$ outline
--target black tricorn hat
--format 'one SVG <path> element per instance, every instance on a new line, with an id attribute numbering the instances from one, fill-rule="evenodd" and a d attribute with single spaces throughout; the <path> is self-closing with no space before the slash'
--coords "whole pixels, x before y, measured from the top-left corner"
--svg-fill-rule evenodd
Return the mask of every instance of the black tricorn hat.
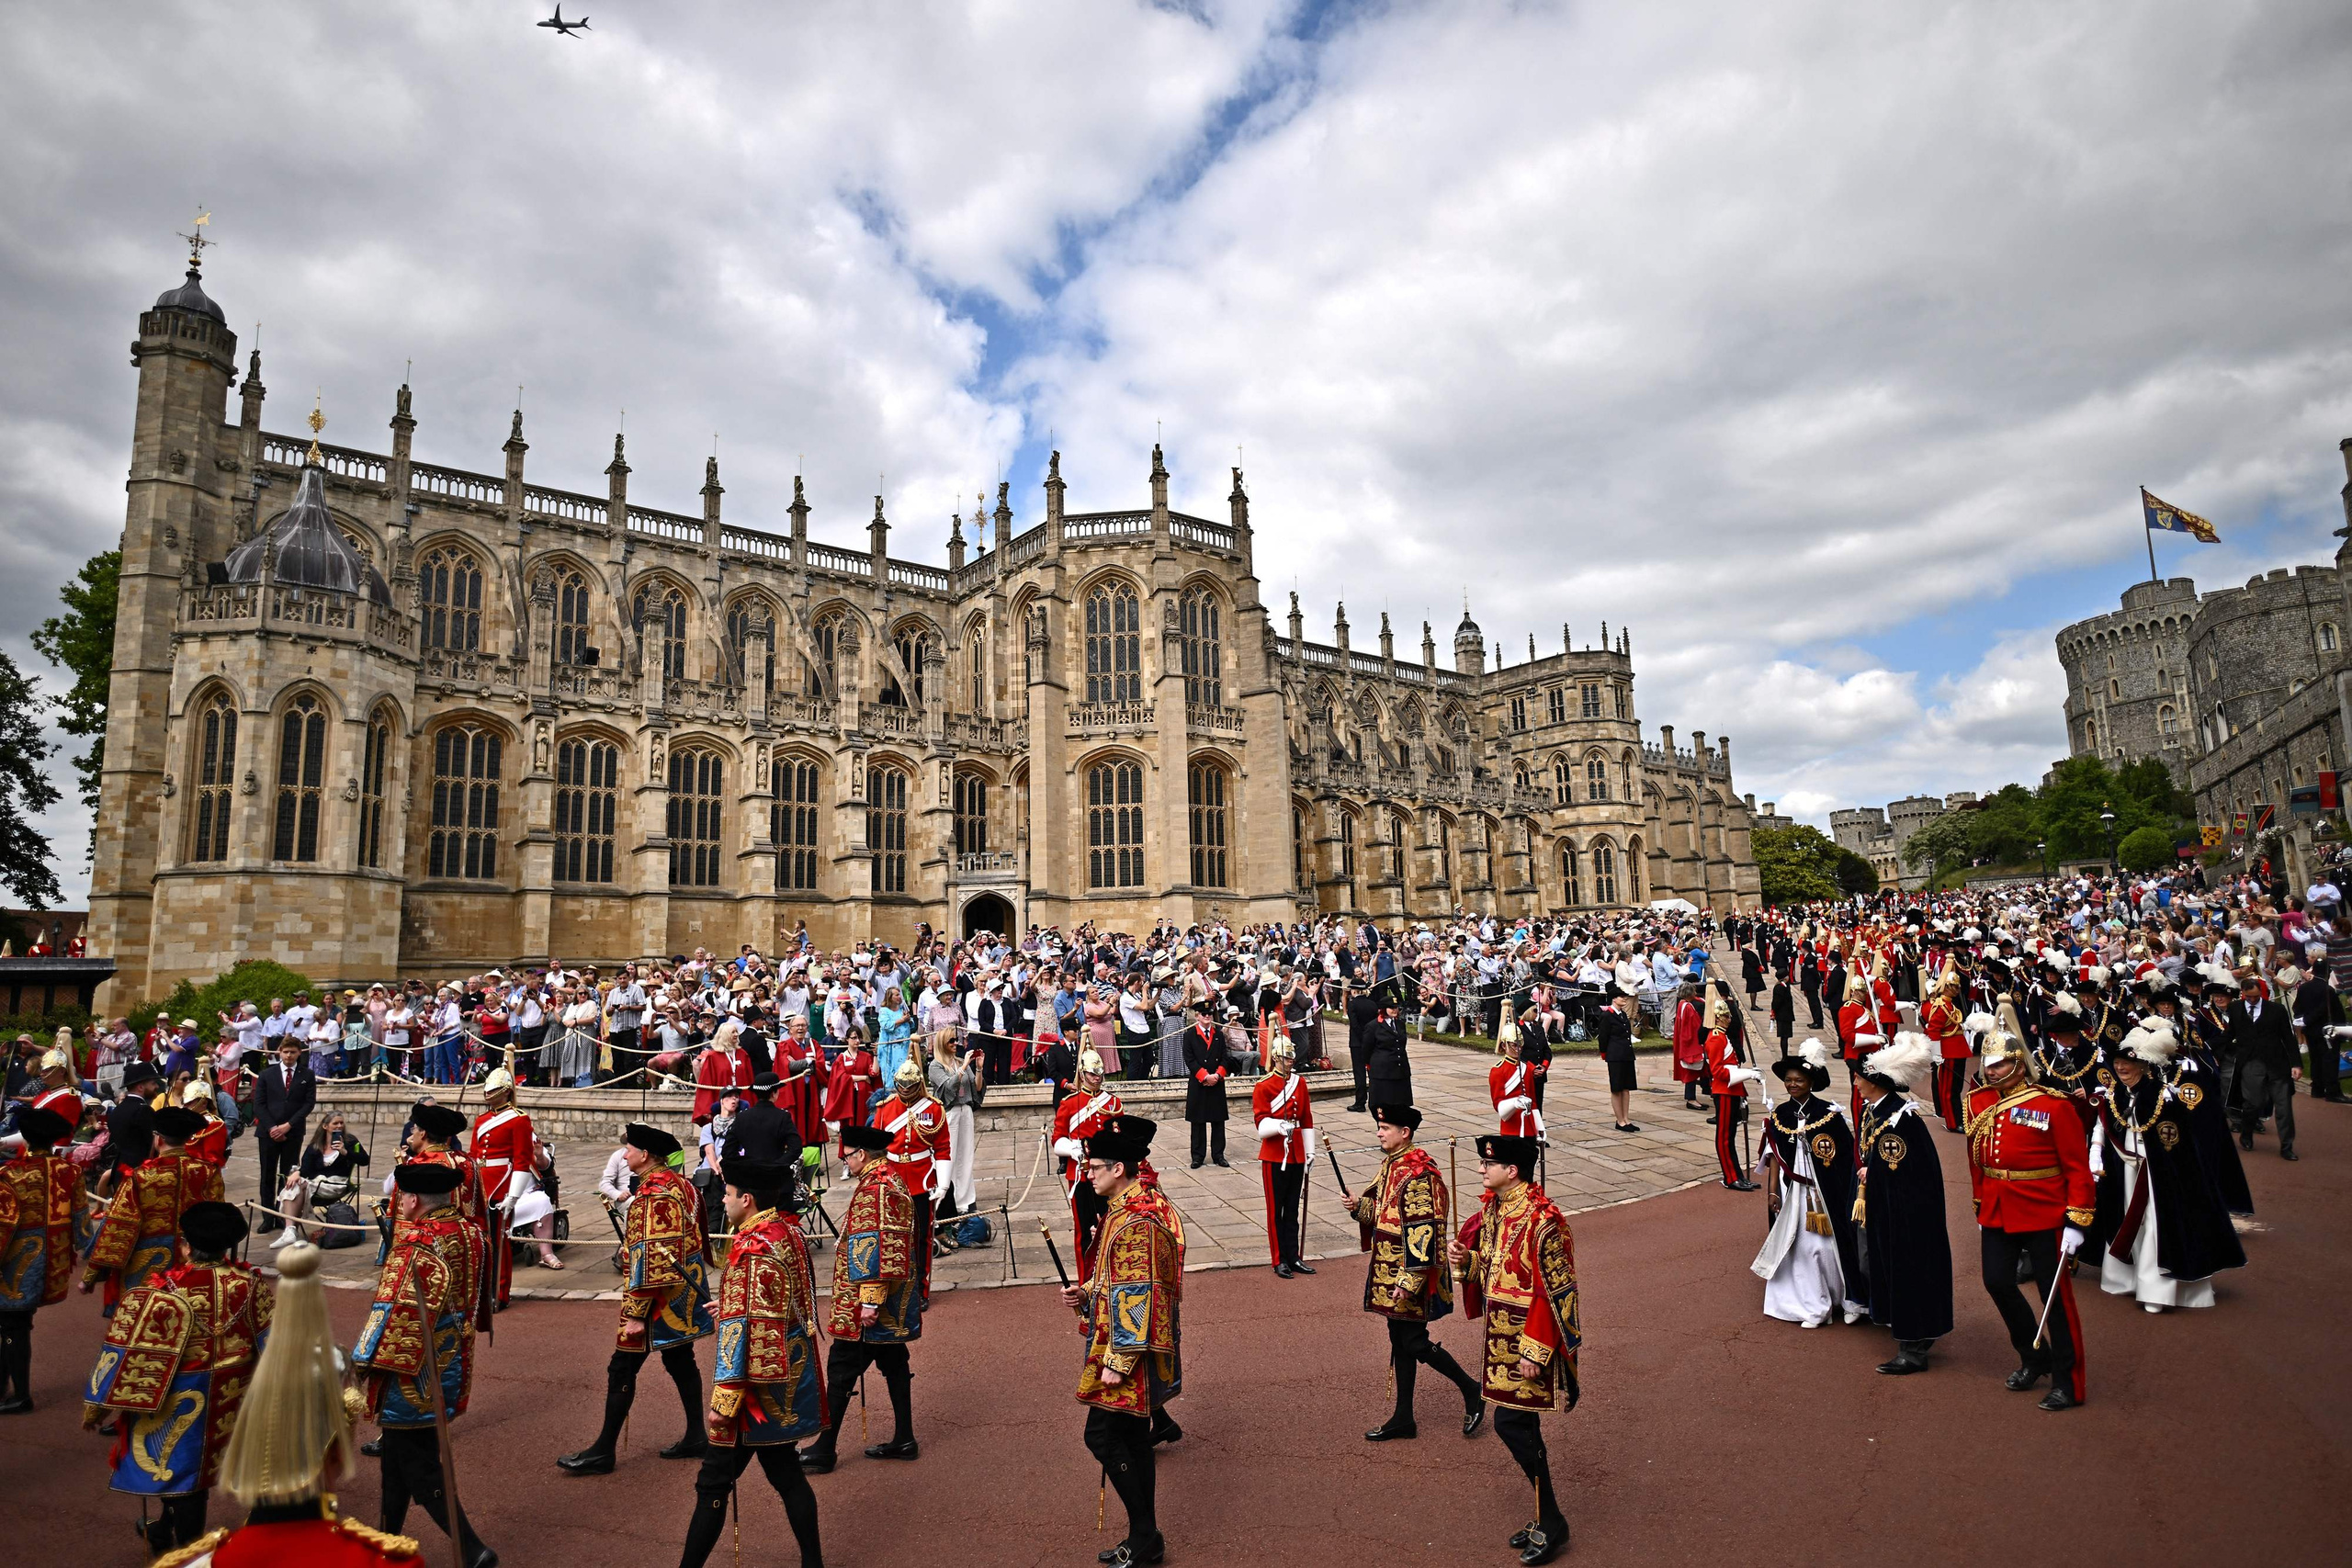
<path id="1" fill-rule="evenodd" d="M 1386 1104 L 1375 1103 L 1372 1108 L 1372 1114 L 1376 1123 L 1387 1123 L 1416 1131 L 1423 1121 L 1423 1114 L 1419 1109 L 1408 1104 Z"/>
<path id="2" fill-rule="evenodd" d="M 202 1133 L 206 1124 L 205 1119 L 200 1113 L 180 1106 L 166 1106 L 153 1112 L 154 1128 L 158 1135 L 178 1143 Z"/>
<path id="3" fill-rule="evenodd" d="M 413 1107 L 408 1119 L 433 1141 L 446 1143 L 463 1134 L 468 1124 L 466 1117 L 460 1112 L 442 1105 L 419 1101 Z"/>
<path id="4" fill-rule="evenodd" d="M 1511 1165 L 1518 1168 L 1523 1178 L 1532 1176 L 1538 1157 L 1538 1143 L 1532 1137 L 1497 1134 L 1480 1135 L 1476 1141 L 1477 1155 L 1483 1160 Z"/>
<path id="5" fill-rule="evenodd" d="M 656 1158 L 664 1160 L 680 1151 L 681 1145 L 677 1138 L 663 1129 L 649 1123 L 631 1122 L 624 1127 L 624 1142 L 641 1150 Z"/>
<path id="6" fill-rule="evenodd" d="M 226 1254 L 243 1239 L 249 1232 L 249 1223 L 239 1209 L 225 1202 L 209 1201 L 193 1204 L 182 1214 L 179 1228 L 192 1248 L 209 1254 Z"/>
<path id="7" fill-rule="evenodd" d="M 1157 1122 L 1144 1118 L 1122 1113 L 1108 1118 L 1084 1145 L 1089 1158 L 1120 1162 L 1133 1168 L 1145 1158 L 1157 1130 Z"/>
<path id="8" fill-rule="evenodd" d="M 844 1121 L 840 1129 L 840 1145 L 842 1151 L 862 1150 L 872 1152 L 887 1151 L 893 1141 L 893 1135 L 888 1130 L 876 1126 L 858 1124 Z"/>
<path id="9" fill-rule="evenodd" d="M 454 1191 L 459 1184 L 459 1171 L 453 1166 L 427 1160 L 401 1162 L 395 1167 L 393 1173 L 396 1187 L 400 1191 L 423 1196 L 443 1196 Z"/>

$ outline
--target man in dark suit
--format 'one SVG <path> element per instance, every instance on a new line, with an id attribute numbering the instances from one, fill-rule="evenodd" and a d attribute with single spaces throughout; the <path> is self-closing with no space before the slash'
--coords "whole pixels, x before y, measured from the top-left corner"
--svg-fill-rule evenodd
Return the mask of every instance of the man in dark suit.
<path id="1" fill-rule="evenodd" d="M 1375 987 L 1350 997 L 1346 1008 L 1349 1023 L 1348 1047 L 1354 1087 L 1354 1098 L 1347 1111 L 1361 1113 L 1368 1109 L 1370 1047 L 1369 1032 L 1390 998 L 1386 987 Z"/>
<path id="2" fill-rule="evenodd" d="M 275 1205 L 287 1174 L 299 1168 L 307 1118 L 315 1105 L 316 1082 L 303 1057 L 303 1043 L 290 1033 L 280 1038 L 277 1060 L 260 1069 L 254 1092 L 254 1118 L 260 1158 L 260 1192 L 263 1202 Z"/>
<path id="3" fill-rule="evenodd" d="M 1400 1012 L 1395 1002 L 1384 992 L 1379 995 L 1376 1010 L 1363 1032 L 1371 1106 L 1404 1107 L 1413 1104 L 1407 1039 L 1400 1023 Z"/>
<path id="4" fill-rule="evenodd" d="M 2241 1150 L 2252 1150 L 2254 1134 L 2266 1115 L 2275 1115 L 2282 1158 L 2295 1161 L 2293 1093 L 2295 1079 L 2301 1077 L 2297 1047 L 2287 1007 L 2276 1001 L 2265 1002 L 2257 993 L 2232 1006 L 2231 1034 L 2236 1046 L 2241 1100 L 2239 1130 Z"/>
<path id="5" fill-rule="evenodd" d="M 1808 942 L 1801 951 L 1799 964 L 1800 986 L 1810 1013 L 1809 1027 L 1817 1030 L 1824 1026 L 1822 1009 L 1823 996 L 1823 976 L 1817 955 Z"/>
<path id="6" fill-rule="evenodd" d="M 2343 1021 L 2343 1006 L 2324 972 L 2314 970 L 2292 992 L 2292 1015 L 2298 1032 L 2310 1052 L 2310 1091 L 2312 1097 L 2343 1104 L 2345 1100 L 2338 1076 L 2339 1044 L 2328 1036 L 2327 1029 Z M 2285 973 L 2279 978 L 2284 988 Z"/>

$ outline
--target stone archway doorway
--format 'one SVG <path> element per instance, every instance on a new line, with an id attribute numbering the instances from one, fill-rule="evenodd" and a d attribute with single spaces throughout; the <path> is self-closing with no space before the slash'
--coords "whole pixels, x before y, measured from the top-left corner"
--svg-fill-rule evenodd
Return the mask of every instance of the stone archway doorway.
<path id="1" fill-rule="evenodd" d="M 1012 906 L 1002 897 L 994 894 L 982 894 L 974 897 L 963 907 L 961 925 L 962 936 L 967 939 L 982 931 L 997 933 L 1009 939 L 1013 935 L 1012 925 L 1014 915 Z"/>

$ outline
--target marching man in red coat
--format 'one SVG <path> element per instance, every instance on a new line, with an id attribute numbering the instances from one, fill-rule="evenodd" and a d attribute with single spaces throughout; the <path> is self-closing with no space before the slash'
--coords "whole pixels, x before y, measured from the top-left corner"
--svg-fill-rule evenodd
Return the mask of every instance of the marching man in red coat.
<path id="1" fill-rule="evenodd" d="M 1709 1003 L 1709 1031 L 1704 1041 L 1704 1056 L 1711 1093 L 1715 1106 L 1715 1146 L 1724 1186 L 1734 1190 L 1751 1191 L 1758 1188 L 1742 1168 L 1738 1134 L 1747 1114 L 1746 1082 L 1761 1080 L 1759 1075 L 1741 1063 L 1725 1027 L 1729 1004 L 1719 995 Z"/>
<path id="2" fill-rule="evenodd" d="M 1506 1135 L 1542 1138 L 1544 1125 L 1535 1099 L 1539 1078 L 1547 1071 L 1548 1064 L 1530 1065 L 1521 1061 L 1522 1041 L 1516 1023 L 1506 1020 L 1498 1034 L 1498 1049 L 1502 1058 L 1489 1071 L 1490 1098 L 1498 1120 L 1498 1131 Z"/>
<path id="3" fill-rule="evenodd" d="M 1103 1084 L 1103 1064 L 1098 1053 L 1090 1049 L 1078 1057 L 1074 1090 L 1057 1106 L 1050 1149 L 1060 1159 L 1062 1179 L 1070 1204 L 1076 1244 L 1078 1282 L 1082 1285 L 1091 1277 L 1101 1226 L 1108 1205 L 1082 1177 L 1083 1145 L 1107 1121 L 1123 1111 L 1119 1098 Z"/>
<path id="4" fill-rule="evenodd" d="M 913 1256 L 920 1269 L 922 1301 L 928 1305 L 934 1190 L 946 1172 L 950 1142 L 944 1110 L 930 1094 L 922 1068 L 911 1060 L 900 1064 L 894 1079 L 895 1094 L 878 1106 L 871 1122 L 892 1137 L 885 1160 L 912 1198 L 914 1213 Z"/>
<path id="5" fill-rule="evenodd" d="M 1253 1089 L 1252 1116 L 1260 1142 L 1260 1161 L 1266 1199 L 1271 1256 L 1275 1273 L 1283 1279 L 1317 1271 L 1300 1260 L 1305 1192 L 1317 1145 L 1310 1097 L 1304 1076 L 1295 1071 L 1295 1047 L 1287 1035 L 1277 1034 L 1272 1043 L 1268 1074 Z"/>
<path id="6" fill-rule="evenodd" d="M 514 1105 L 514 1086 L 511 1072 L 502 1067 L 491 1073 L 481 1085 L 489 1108 L 474 1121 L 469 1150 L 480 1177 L 492 1245 L 497 1258 L 496 1305 L 503 1310 L 511 1299 L 513 1251 L 508 1231 L 528 1223 L 540 1240 L 540 1268 L 561 1269 L 552 1246 L 553 1213 L 551 1201 L 537 1190 L 537 1145 L 532 1121 Z"/>
<path id="7" fill-rule="evenodd" d="M 1984 1085 L 1970 1095 L 1966 1125 L 1970 1172 L 1980 1234 L 1984 1282 L 2020 1356 L 2020 1367 L 2006 1380 L 2011 1391 L 2028 1391 L 2047 1373 L 2053 1382 L 2039 1407 L 2054 1412 L 2073 1408 L 2087 1395 L 2079 1321 L 2064 1262 L 2080 1247 L 2096 1217 L 2095 1188 L 2088 1162 L 2088 1145 L 2073 1100 L 2033 1080 L 2026 1047 L 2016 1036 L 1997 1027 L 1981 1037 Z M 2019 1257 L 2027 1258 L 2044 1304 L 2040 1321 L 2027 1303 L 2016 1277 Z"/>

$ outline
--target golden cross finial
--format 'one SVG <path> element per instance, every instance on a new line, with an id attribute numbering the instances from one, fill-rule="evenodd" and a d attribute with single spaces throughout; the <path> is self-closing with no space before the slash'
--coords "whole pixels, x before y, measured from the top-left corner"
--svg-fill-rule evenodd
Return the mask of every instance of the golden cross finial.
<path id="1" fill-rule="evenodd" d="M 193 222 L 194 233 L 182 232 L 177 236 L 188 242 L 191 246 L 189 263 L 191 269 L 200 267 L 201 250 L 216 243 L 206 237 L 205 231 L 210 220 L 209 210 L 199 209 Z"/>
<path id="2" fill-rule="evenodd" d="M 314 393 L 314 408 L 306 420 L 312 433 L 312 439 L 305 458 L 309 463 L 322 464 L 322 455 L 318 441 L 318 434 L 323 428 L 326 422 L 322 413 L 322 393 Z"/>

